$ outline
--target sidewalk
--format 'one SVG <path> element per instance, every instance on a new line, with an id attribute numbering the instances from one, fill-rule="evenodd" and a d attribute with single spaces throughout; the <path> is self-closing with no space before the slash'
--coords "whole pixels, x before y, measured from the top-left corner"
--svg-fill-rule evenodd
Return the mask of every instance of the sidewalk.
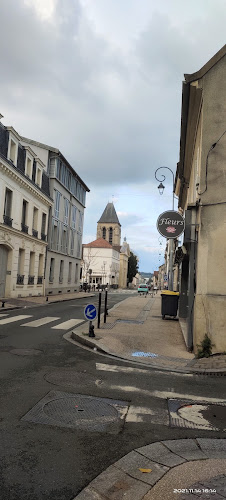
<path id="1" fill-rule="evenodd" d="M 109 467 L 92 481 L 84 490 L 76 496 L 76 500 L 176 500 L 183 500 L 212 499 L 221 500 L 226 497 L 226 439 L 213 439 L 198 438 L 194 439 L 184 439 L 156 442 L 134 450 Z"/>
<path id="2" fill-rule="evenodd" d="M 4 299 L 4 298 L 0 299 L 0 306 L 3 300 L 5 302 L 4 307 L 0 307 L 0 313 L 10 309 L 17 309 L 25 307 L 30 307 L 43 305 L 47 305 L 50 303 L 54 303 L 72 300 L 77 299 L 81 299 L 85 297 L 92 297 L 96 295 L 94 293 L 76 292 L 74 293 L 69 293 L 54 295 L 52 296 L 50 295 L 46 297 L 42 296 L 35 296 L 19 298 L 8 298 Z"/>
<path id="3" fill-rule="evenodd" d="M 169 318 L 162 321 L 161 312 L 161 296 L 158 295 L 153 298 L 141 296 L 133 296 L 124 300 L 109 311 L 106 324 L 103 323 L 103 316 L 101 323 L 101 328 L 97 330 L 97 321 L 94 322 L 96 338 L 90 338 L 88 335 L 88 322 L 75 329 L 71 334 L 71 338 L 88 346 L 93 347 L 102 352 L 135 362 L 144 364 L 157 369 L 186 373 L 215 374 L 226 374 L 226 355 L 214 355 L 208 358 L 196 359 L 193 353 L 189 353 L 186 348 L 180 326 L 179 321 Z"/>
<path id="4" fill-rule="evenodd" d="M 211 439 L 198 438 L 194 439 L 181 439 L 156 442 L 134 450 L 113 464 L 98 476 L 83 490 L 76 496 L 76 500 L 176 500 L 220 499 L 226 498 L 226 439 Z M 226 374 L 226 356 L 222 355 L 201 359 L 196 359 L 193 354 L 187 352 L 180 326 L 178 321 L 170 319 L 162 321 L 161 312 L 161 297 L 157 295 L 153 298 L 133 296 L 116 305 L 109 313 L 105 326 L 102 314 L 101 328 L 97 330 L 97 321 L 94 322 L 96 338 L 88 338 L 88 322 L 82 325 L 63 337 L 73 339 L 98 350 L 112 355 L 158 369 L 177 372 L 199 374 Z"/>

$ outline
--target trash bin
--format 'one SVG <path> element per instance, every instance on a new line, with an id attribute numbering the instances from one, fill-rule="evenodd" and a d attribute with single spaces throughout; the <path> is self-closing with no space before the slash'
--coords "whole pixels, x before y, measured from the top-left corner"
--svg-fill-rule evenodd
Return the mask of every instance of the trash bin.
<path id="1" fill-rule="evenodd" d="M 162 299 L 161 308 L 162 319 L 164 319 L 166 315 L 176 317 L 177 315 L 178 306 L 179 292 L 175 292 L 167 290 L 168 291 L 163 291 L 161 294 Z"/>

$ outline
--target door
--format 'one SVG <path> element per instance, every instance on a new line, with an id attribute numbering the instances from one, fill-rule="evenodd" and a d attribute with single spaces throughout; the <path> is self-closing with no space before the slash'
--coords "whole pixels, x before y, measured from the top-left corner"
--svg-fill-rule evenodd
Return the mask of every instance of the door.
<path id="1" fill-rule="evenodd" d="M 0 245 L 0 297 L 4 297 L 5 296 L 5 292 L 6 274 L 7 266 L 8 252 L 6 247 L 2 245 Z"/>

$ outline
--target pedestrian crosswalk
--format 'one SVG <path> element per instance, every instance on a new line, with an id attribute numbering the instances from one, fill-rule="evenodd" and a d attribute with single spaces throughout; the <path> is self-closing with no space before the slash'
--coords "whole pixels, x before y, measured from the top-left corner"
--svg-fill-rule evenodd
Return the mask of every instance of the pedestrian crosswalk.
<path id="1" fill-rule="evenodd" d="M 19 326 L 24 327 L 36 328 L 61 320 L 61 317 L 52 317 L 48 316 L 40 318 L 27 322 L 22 321 L 33 317 L 33 315 L 24 315 L 20 314 L 15 316 L 9 317 L 9 314 L 0 314 L 0 327 L 11 323 L 22 322 Z M 57 330 L 68 330 L 75 327 L 84 322 L 84 319 L 71 318 L 66 321 L 61 321 L 54 325 L 55 326 L 50 326 L 50 329 Z"/>

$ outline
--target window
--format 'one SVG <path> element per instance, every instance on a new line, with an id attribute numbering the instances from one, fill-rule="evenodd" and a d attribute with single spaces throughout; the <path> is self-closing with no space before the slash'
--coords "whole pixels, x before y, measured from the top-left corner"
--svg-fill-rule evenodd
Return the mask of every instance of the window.
<path id="1" fill-rule="evenodd" d="M 81 237 L 80 235 L 76 235 L 78 236 L 77 243 L 77 257 L 80 258 L 81 254 Z"/>
<path id="2" fill-rule="evenodd" d="M 74 253 L 74 245 L 75 235 L 75 231 L 71 230 L 71 241 L 70 250 L 70 254 L 73 255 Z"/>
<path id="3" fill-rule="evenodd" d="M 104 226 L 102 230 L 103 238 L 104 239 L 106 239 L 106 229 Z"/>
<path id="4" fill-rule="evenodd" d="M 81 234 L 82 232 L 83 219 L 83 215 L 80 211 L 79 213 L 79 225 L 78 230 Z"/>
<path id="5" fill-rule="evenodd" d="M 19 247 L 18 262 L 18 269 L 17 280 L 17 284 L 23 285 L 24 283 L 24 277 L 23 273 L 24 269 L 25 253 L 25 250 L 20 248 Z"/>
<path id="6" fill-rule="evenodd" d="M 60 199 L 61 195 L 60 192 L 59 192 L 55 190 L 55 200 L 54 213 L 56 218 L 59 218 L 60 203 Z"/>
<path id="7" fill-rule="evenodd" d="M 49 282 L 53 282 L 54 278 L 54 274 L 55 260 L 54 258 L 51 258 L 50 263 L 50 269 L 49 278 Z"/>
<path id="8" fill-rule="evenodd" d="M 113 230 L 111 226 L 109 229 L 109 243 L 112 244 L 113 238 Z"/>
<path id="9" fill-rule="evenodd" d="M 42 172 L 40 168 L 38 167 L 36 167 L 36 181 L 35 181 L 38 186 L 41 187 L 42 176 Z"/>
<path id="10" fill-rule="evenodd" d="M 77 283 L 78 279 L 78 265 L 76 262 L 75 275 L 75 283 Z"/>
<path id="11" fill-rule="evenodd" d="M 46 235 L 46 224 L 47 216 L 44 212 L 42 215 L 42 220 L 41 233 L 44 235 Z"/>
<path id="12" fill-rule="evenodd" d="M 72 266 L 72 262 L 69 262 L 68 277 L 68 283 L 72 282 L 71 281 Z"/>
<path id="13" fill-rule="evenodd" d="M 33 229 L 37 229 L 38 219 L 38 209 L 35 207 L 34 206 L 33 213 Z"/>
<path id="14" fill-rule="evenodd" d="M 76 214 L 77 210 L 76 206 L 72 205 L 72 217 L 71 222 L 71 226 L 74 230 L 76 227 Z"/>
<path id="15" fill-rule="evenodd" d="M 55 250 L 59 250 L 59 234 L 60 224 L 56 221 L 53 220 L 52 223 L 52 233 L 51 244 L 51 248 Z"/>
<path id="16" fill-rule="evenodd" d="M 30 252 L 30 257 L 29 270 L 28 283 L 29 285 L 33 285 L 34 283 L 34 274 L 35 258 L 35 252 Z"/>
<path id="17" fill-rule="evenodd" d="M 38 237 L 38 229 L 37 231 L 38 223 L 38 209 L 35 207 L 34 206 L 33 212 L 33 216 L 32 229 L 32 233 L 34 237 Z"/>
<path id="18" fill-rule="evenodd" d="M 64 203 L 64 223 L 68 225 L 69 215 L 69 208 L 70 204 L 69 200 L 65 198 Z"/>
<path id="19" fill-rule="evenodd" d="M 62 239 L 62 251 L 63 253 L 67 253 L 67 248 L 68 244 L 67 239 L 67 228 L 65 227 L 63 228 Z"/>
<path id="20" fill-rule="evenodd" d="M 3 217 L 4 223 L 10 226 L 12 226 L 12 220 L 11 216 L 12 208 L 12 195 L 13 195 L 12 191 L 7 188 L 6 187 L 5 196 L 4 213 Z"/>
<path id="21" fill-rule="evenodd" d="M 33 166 L 33 161 L 27 154 L 26 158 L 25 171 L 25 175 L 27 175 L 30 179 L 32 178 Z"/>
<path id="22" fill-rule="evenodd" d="M 28 233 L 28 226 L 26 225 L 27 221 L 28 207 L 28 202 L 25 200 L 23 200 L 22 211 L 22 215 L 21 228 L 23 232 Z"/>
<path id="23" fill-rule="evenodd" d="M 59 282 L 62 283 L 63 281 L 63 276 L 64 262 L 62 259 L 60 262 L 60 269 L 59 278 Z"/>
<path id="24" fill-rule="evenodd" d="M 9 150 L 9 158 L 13 163 L 15 166 L 17 162 L 17 159 L 18 145 L 11 137 L 10 141 Z"/>

